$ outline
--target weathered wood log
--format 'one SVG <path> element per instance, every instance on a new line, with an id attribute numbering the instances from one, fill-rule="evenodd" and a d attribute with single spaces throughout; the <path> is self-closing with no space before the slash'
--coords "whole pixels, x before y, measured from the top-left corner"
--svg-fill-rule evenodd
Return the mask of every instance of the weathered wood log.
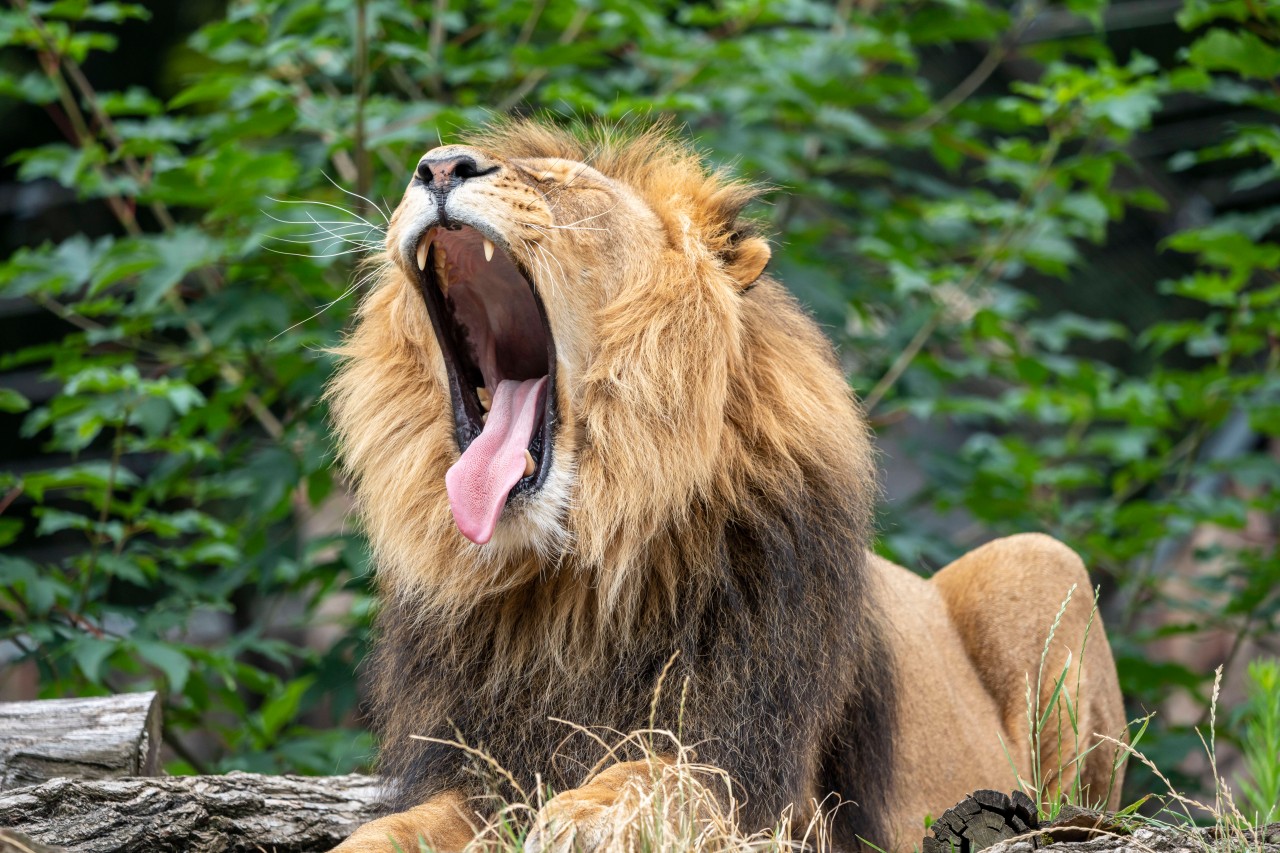
<path id="1" fill-rule="evenodd" d="M 1252 853 L 1280 853 L 1280 824 L 1249 831 L 1233 831 L 1230 837 L 1217 837 L 1215 828 L 1184 828 L 1146 823 L 1140 818 L 1125 818 L 1066 805 L 1052 822 L 1040 824 L 1034 802 L 1020 791 L 1008 796 L 996 791 L 978 790 L 946 812 L 930 826 L 932 835 L 925 838 L 921 846 L 922 853 L 1046 853 L 1057 850 L 1073 853 L 1131 853 L 1136 849 L 1148 853 L 1188 853 L 1193 850 L 1248 850 Z"/>
<path id="2" fill-rule="evenodd" d="M 155 692 L 145 692 L 104 697 L 0 703 L 0 791 L 36 784 L 58 777 L 97 779 L 127 776 L 151 776 L 157 774 L 157 756 L 160 737 L 160 704 Z"/>
<path id="3" fill-rule="evenodd" d="M 39 843 L 22 834 L 10 830 L 0 829 L 0 853 L 67 853 L 65 848 L 51 846 Z"/>
<path id="4" fill-rule="evenodd" d="M 8 827 L 37 842 L 83 853 L 222 853 L 226 851 L 273 851 L 277 853 L 306 853 L 329 850 L 362 823 L 373 818 L 380 787 L 377 777 L 354 775 L 328 777 L 268 776 L 236 772 L 223 776 L 205 776 L 96 780 L 58 779 L 22 789 L 0 793 L 0 827 Z"/>
<path id="5" fill-rule="evenodd" d="M 1098 833 L 1090 840 L 1079 841 L 1061 840 L 1046 827 L 1046 843 L 1037 850 L 1026 840 L 1006 840 L 986 849 L 985 853 L 1063 853 L 1212 853 L 1216 851 L 1223 853 L 1280 853 L 1280 823 L 1254 830 L 1235 831 L 1220 837 L 1214 827 L 1192 829 L 1152 824 L 1139 824 L 1122 834 Z"/>
<path id="6" fill-rule="evenodd" d="M 1035 804 L 1025 793 L 1018 791 L 1009 796 L 997 791 L 978 790 L 942 814 L 931 826 L 932 835 L 923 839 L 922 853 L 975 853 L 993 845 L 1002 840 L 1020 836 L 1038 828 L 1037 809 Z M 1033 835 L 1029 840 L 1031 848 L 1039 845 L 1038 839 Z"/>
<path id="7" fill-rule="evenodd" d="M 60 779 L 0 795 L 0 835 L 0 853 L 178 853 L 220 853 L 238 851 L 285 853 L 321 853 L 339 842 L 359 824 L 373 817 L 381 781 L 372 776 L 286 777 L 233 773 L 223 776 L 86 780 Z M 1280 825 L 1218 839 L 1213 829 L 1182 829 L 1132 822 L 1128 829 L 1107 816 L 1069 809 L 1059 821 L 1029 830 L 1034 837 L 1006 838 L 984 849 L 986 853 L 1176 853 L 1247 850 L 1251 853 L 1280 853 Z M 926 838 L 925 851 L 940 843 L 936 832 L 953 833 L 955 815 L 969 816 L 983 812 L 1035 818 L 1031 800 L 983 792 L 976 809 L 961 803 L 946 820 L 935 823 L 935 837 Z M 974 851 L 973 840 L 960 839 L 953 849 Z M 987 821 L 964 821 L 963 825 L 987 826 Z M 953 842 L 948 842 L 939 849 L 950 852 Z"/>

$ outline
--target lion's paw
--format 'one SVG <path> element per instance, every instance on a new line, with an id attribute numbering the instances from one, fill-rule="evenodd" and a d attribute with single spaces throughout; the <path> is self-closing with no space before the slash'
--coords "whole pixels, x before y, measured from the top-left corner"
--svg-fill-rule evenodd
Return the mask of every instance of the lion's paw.
<path id="1" fill-rule="evenodd" d="M 465 798 L 460 791 L 447 791 L 414 808 L 386 816 L 362 825 L 330 853 L 417 853 L 424 845 L 437 853 L 460 853 L 474 837 L 480 822 L 477 815 L 468 806 Z"/>
<path id="2" fill-rule="evenodd" d="M 612 792 L 593 791 L 585 788 L 566 792 L 555 797 L 541 809 L 524 843 L 524 853 L 590 853 L 607 849 L 613 834 L 613 801 Z"/>

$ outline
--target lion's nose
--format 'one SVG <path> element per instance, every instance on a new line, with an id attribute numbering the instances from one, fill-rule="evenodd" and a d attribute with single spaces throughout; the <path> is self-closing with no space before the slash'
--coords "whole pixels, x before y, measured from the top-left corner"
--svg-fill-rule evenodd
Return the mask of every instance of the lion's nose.
<path id="1" fill-rule="evenodd" d="M 431 152 L 421 159 L 416 170 L 416 177 L 431 191 L 440 195 L 444 195 L 466 180 L 490 173 L 498 167 L 480 161 L 471 154 L 453 152 L 445 153 Z"/>

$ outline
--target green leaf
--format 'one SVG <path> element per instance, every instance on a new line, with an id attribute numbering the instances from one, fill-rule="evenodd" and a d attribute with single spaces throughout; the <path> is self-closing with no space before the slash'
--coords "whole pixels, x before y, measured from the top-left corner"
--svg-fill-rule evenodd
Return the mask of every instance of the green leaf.
<path id="1" fill-rule="evenodd" d="M 13 298 L 37 293 L 58 297 L 66 291 L 77 288 L 89 279 L 94 266 L 110 247 L 113 238 L 105 237 L 92 241 L 82 235 L 76 235 L 55 246 L 45 244 L 35 248 L 18 249 L 7 261 L 0 263 L 0 292 Z"/>
<path id="2" fill-rule="evenodd" d="M 1229 20 L 1242 23 L 1252 17 L 1249 5 L 1250 0 L 1184 0 L 1182 8 L 1176 16 L 1177 23 L 1184 30 L 1194 30 L 1217 20 Z"/>
<path id="3" fill-rule="evenodd" d="M 57 576 L 45 571 L 28 559 L 0 554 L 0 595 L 6 590 L 11 590 L 19 596 L 19 600 L 25 602 L 26 608 L 31 615 L 39 617 L 49 612 L 57 601 L 65 586 Z"/>
<path id="4" fill-rule="evenodd" d="M 1216 71 L 1233 71 L 1245 77 L 1265 81 L 1272 81 L 1280 75 L 1280 50 L 1264 41 L 1258 36 L 1247 30 L 1231 31 L 1215 29 L 1196 41 L 1187 52 L 1189 61 L 1206 69 Z"/>
<path id="5" fill-rule="evenodd" d="M 1067 0 L 1067 8 L 1072 12 L 1086 18 L 1097 30 L 1101 30 L 1103 25 L 1102 15 L 1109 4 L 1109 0 Z"/>
<path id="6" fill-rule="evenodd" d="M 1154 113 L 1160 106 L 1160 99 L 1153 91 L 1139 89 L 1134 89 L 1118 94 L 1104 97 L 1089 103 L 1087 108 L 1092 115 L 1105 117 L 1119 127 L 1129 130 L 1137 130 L 1148 126 Z"/>
<path id="7" fill-rule="evenodd" d="M 85 677 L 93 684 L 101 684 L 103 675 L 102 669 L 105 662 L 118 648 L 117 642 L 98 638 L 85 634 L 80 634 L 70 648 L 70 654 Z"/>
<path id="8" fill-rule="evenodd" d="M 218 241 L 200 230 L 183 226 L 169 234 L 158 236 L 147 241 L 146 248 L 157 262 L 139 276 L 135 312 L 144 312 L 154 309 L 158 302 L 189 272 L 212 264 L 220 257 L 221 247 Z"/>
<path id="9" fill-rule="evenodd" d="M 8 388 L 0 388 L 0 412 L 13 413 L 17 413 L 25 411 L 30 408 L 30 401 L 14 389 Z"/>
<path id="10" fill-rule="evenodd" d="M 139 641 L 134 641 L 134 648 L 144 659 L 155 666 L 164 674 L 171 692 L 182 693 L 191 671 L 191 661 L 180 649 L 153 641 Z"/>
<path id="11" fill-rule="evenodd" d="M 24 526 L 22 521 L 16 518 L 0 517 L 0 548 L 7 546 L 13 543 L 21 532 Z"/>
<path id="12" fill-rule="evenodd" d="M 113 467 L 108 461 L 82 463 L 28 474 L 24 478 L 24 486 L 29 495 L 38 501 L 43 501 L 48 490 L 63 489 L 91 490 L 104 492 L 113 480 L 116 487 L 125 488 L 138 484 L 139 479 L 125 463 Z"/>
<path id="13" fill-rule="evenodd" d="M 262 729 L 267 740 L 273 740 L 284 726 L 295 719 L 302 699 L 315 682 L 315 678 L 310 676 L 293 680 L 287 684 L 284 690 L 264 703 L 260 713 Z"/>
<path id="14" fill-rule="evenodd" d="M 19 77 L 11 73 L 0 71 L 0 95 L 29 103 L 39 105 L 51 104 L 59 98 L 57 88 L 47 75 L 35 72 L 29 72 Z"/>

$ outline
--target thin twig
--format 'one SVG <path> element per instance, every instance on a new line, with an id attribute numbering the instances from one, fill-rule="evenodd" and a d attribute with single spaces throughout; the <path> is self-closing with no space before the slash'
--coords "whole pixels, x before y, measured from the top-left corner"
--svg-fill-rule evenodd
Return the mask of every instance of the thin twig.
<path id="1" fill-rule="evenodd" d="M 353 145 L 356 170 L 356 194 L 359 199 L 365 199 L 370 193 L 371 180 L 369 154 L 367 149 L 366 126 L 366 108 L 369 84 L 367 14 L 367 0 L 357 0 L 356 9 L 356 28 L 355 89 L 356 107 Z M 364 200 L 357 203 L 358 210 L 362 216 L 368 212 Z"/>
<path id="2" fill-rule="evenodd" d="M 926 130 L 940 121 L 975 92 L 997 69 L 1039 12 L 1040 3 L 1030 2 L 1024 5 L 1016 23 L 999 39 L 993 42 L 982 60 L 964 80 L 934 104 L 927 113 L 906 125 L 903 132 L 914 133 Z"/>
<path id="3" fill-rule="evenodd" d="M 434 97 L 438 99 L 443 96 L 443 76 L 442 71 L 444 42 L 446 33 L 445 26 L 445 18 L 448 6 L 448 0 L 435 0 L 433 7 L 430 29 L 428 47 L 431 66 L 431 71 L 428 81 L 428 87 Z"/>
<path id="4" fill-rule="evenodd" d="M 125 421 L 121 420 L 116 426 L 112 447 L 112 453 L 103 502 L 98 518 L 98 527 L 104 529 L 110 516 L 111 504 L 113 500 L 123 451 L 124 425 Z M 83 573 L 76 611 L 83 611 L 88 601 L 89 589 L 96 570 L 105 533 L 100 529 L 94 535 L 88 563 Z"/>
<path id="5" fill-rule="evenodd" d="M 24 486 L 20 483 L 9 490 L 0 501 L 0 514 L 3 514 L 14 501 L 21 495 L 24 490 Z"/>
<path id="6" fill-rule="evenodd" d="M 507 112 L 512 108 L 522 102 L 548 74 L 547 67 L 539 67 L 528 74 L 521 82 L 499 105 L 496 110 L 499 114 Z M 581 5 L 577 10 L 574 17 L 570 22 L 557 40 L 557 45 L 566 46 L 574 41 L 580 33 L 591 14 L 591 7 L 587 5 Z"/>
<path id="7" fill-rule="evenodd" d="M 514 44 L 511 53 L 528 43 L 546 6 L 546 0 L 535 0 L 531 7 L 530 11 Z"/>

